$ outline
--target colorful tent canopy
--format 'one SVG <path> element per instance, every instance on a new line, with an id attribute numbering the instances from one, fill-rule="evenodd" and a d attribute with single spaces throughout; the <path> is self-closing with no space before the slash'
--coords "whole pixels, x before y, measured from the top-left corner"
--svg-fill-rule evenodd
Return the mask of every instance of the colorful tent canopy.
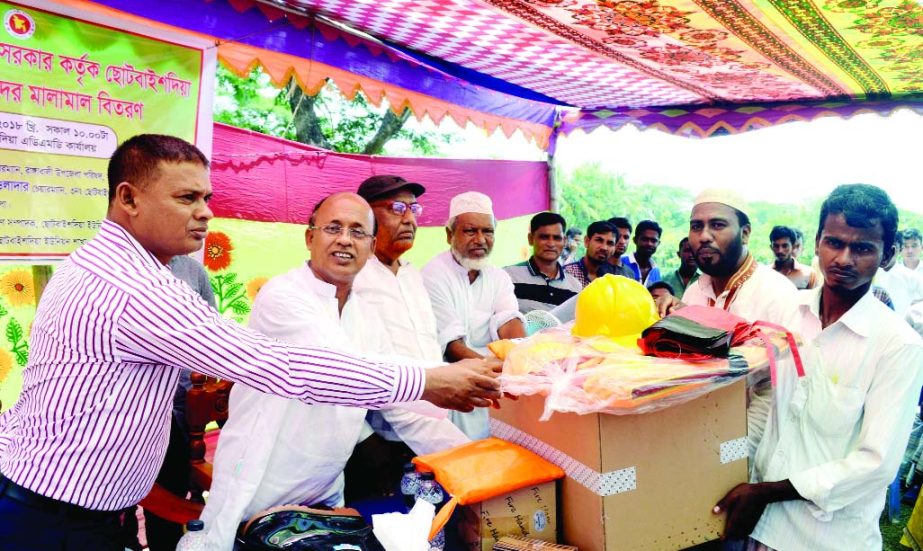
<path id="1" fill-rule="evenodd" d="M 885 116 L 898 109 L 909 109 L 923 112 L 923 105 L 919 101 L 907 100 L 872 101 L 843 101 L 791 104 L 718 105 L 705 107 L 628 109 L 609 110 L 605 109 L 581 111 L 566 115 L 558 129 L 563 135 L 578 129 L 588 132 L 601 126 L 616 128 L 630 124 L 642 129 L 651 128 L 682 136 L 697 137 L 732 134 L 794 121 L 808 121 L 830 116 L 845 118 L 860 114 L 871 113 Z"/>
<path id="2" fill-rule="evenodd" d="M 446 115 L 462 126 L 470 122 L 491 132 L 499 127 L 508 137 L 517 129 L 546 147 L 555 118 L 555 101 L 519 87 L 506 86 L 513 94 L 478 85 L 431 68 L 412 57 L 371 39 L 347 32 L 329 24 L 246 1 L 160 0 L 156 2 L 138 2 L 134 0 L 99 0 L 93 4 L 80 2 L 88 7 L 113 15 L 116 11 L 200 36 L 210 37 L 217 43 L 219 59 L 230 69 L 240 75 L 247 75 L 257 64 L 266 71 L 274 84 L 282 87 L 293 75 L 307 94 L 316 94 L 329 78 L 350 99 L 361 89 L 375 106 L 386 96 L 392 109 L 398 113 L 408 106 L 417 118 L 428 117 L 438 124 Z"/>
<path id="3" fill-rule="evenodd" d="M 251 51 L 241 56 L 221 55 L 224 61 L 241 70 L 260 60 L 279 81 L 293 71 L 310 91 L 324 71 L 319 64 L 360 76 L 362 80 L 341 87 L 351 94 L 360 86 L 439 119 L 441 113 L 487 126 L 518 127 L 542 141 L 552 123 L 547 108 L 563 104 L 581 109 L 568 115 L 560 131 L 632 124 L 694 136 L 740 131 L 792 120 L 806 120 L 825 115 L 847 116 L 866 111 L 885 113 L 899 106 L 923 111 L 923 6 L 911 0 L 541 0 L 215 0 L 196 5 L 176 0 L 141 3 L 128 0 L 97 0 L 101 4 L 250 47 L 314 60 L 309 64 L 267 62 L 264 54 Z M 380 39 L 375 42 L 310 19 L 319 15 Z M 233 50 L 223 42 L 218 52 Z"/>

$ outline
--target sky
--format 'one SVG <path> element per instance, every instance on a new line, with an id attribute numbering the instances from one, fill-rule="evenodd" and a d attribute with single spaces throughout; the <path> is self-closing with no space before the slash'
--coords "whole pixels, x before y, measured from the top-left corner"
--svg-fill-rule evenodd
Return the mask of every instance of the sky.
<path id="1" fill-rule="evenodd" d="M 598 162 L 607 170 L 624 175 L 627 182 L 634 185 L 657 184 L 686 188 L 695 193 L 706 187 L 735 187 L 749 200 L 789 203 L 825 196 L 838 184 L 860 182 L 873 184 L 885 189 L 899 207 L 923 214 L 923 117 L 906 110 L 899 110 L 888 117 L 866 114 L 847 119 L 829 117 L 809 122 L 794 122 L 741 134 L 701 139 L 678 137 L 656 130 L 641 131 L 631 126 L 614 132 L 602 127 L 589 134 L 579 131 L 560 139 L 555 159 L 560 169 L 571 170 L 582 163 Z M 462 131 L 466 139 L 452 147 L 450 157 L 540 160 L 544 154 L 518 134 L 508 140 L 499 131 L 490 136 L 470 125 Z"/>
<path id="2" fill-rule="evenodd" d="M 899 207 L 923 214 L 923 117 L 902 109 L 887 117 L 870 114 L 860 115 L 847 120 L 831 117 L 808 122 L 794 122 L 741 134 L 702 139 L 693 139 L 674 136 L 655 130 L 641 131 L 631 127 L 612 132 L 575 133 L 560 141 L 556 158 L 559 166 L 568 170 L 584 162 L 600 161 L 607 169 L 624 174 L 630 184 L 662 184 L 686 188 L 696 192 L 707 187 L 735 187 L 748 199 L 787 203 L 827 195 L 837 184 L 861 182 L 873 184 L 885 189 Z"/>

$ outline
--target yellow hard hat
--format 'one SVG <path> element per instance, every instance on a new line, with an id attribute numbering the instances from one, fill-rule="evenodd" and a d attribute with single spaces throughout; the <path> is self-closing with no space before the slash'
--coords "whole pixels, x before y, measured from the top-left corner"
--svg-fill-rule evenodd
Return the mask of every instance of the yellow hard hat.
<path id="1" fill-rule="evenodd" d="M 641 283 L 629 278 L 607 274 L 594 280 L 578 296 L 576 306 L 576 320 L 572 331 L 574 335 L 583 337 L 600 336 L 609 338 L 623 346 L 637 349 L 637 341 L 643 330 L 660 319 L 653 299 L 649 292 Z"/>

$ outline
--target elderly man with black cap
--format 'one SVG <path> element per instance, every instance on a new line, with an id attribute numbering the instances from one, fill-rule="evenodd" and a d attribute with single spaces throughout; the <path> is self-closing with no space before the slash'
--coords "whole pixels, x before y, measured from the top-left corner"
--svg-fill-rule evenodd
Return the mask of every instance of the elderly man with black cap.
<path id="1" fill-rule="evenodd" d="M 417 220 L 423 211 L 423 205 L 416 200 L 426 192 L 423 186 L 395 175 L 375 175 L 362 182 L 357 191 L 371 206 L 376 222 L 375 247 L 365 266 L 354 279 L 353 289 L 362 296 L 367 307 L 372 308 L 382 323 L 381 333 L 396 354 L 441 365 L 443 356 L 438 340 L 436 321 L 431 303 L 419 269 L 400 257 L 413 247 L 417 229 Z M 398 468 L 414 455 L 391 425 L 379 411 L 369 411 L 365 418 L 376 434 L 367 439 L 358 447 L 346 469 L 347 477 L 346 498 L 375 486 L 377 473 L 369 471 L 386 471 L 396 463 Z M 395 408 L 389 412 L 390 417 L 401 416 L 411 417 L 420 411 L 421 403 L 412 408 Z M 458 443 L 466 442 L 467 438 L 452 425 L 448 425 L 446 433 Z M 432 405 L 426 413 L 444 419 L 448 412 Z"/>
<path id="2" fill-rule="evenodd" d="M 401 257 L 413 247 L 417 229 L 417 220 L 423 211 L 423 205 L 417 202 L 426 189 L 418 183 L 409 182 L 400 176 L 376 175 L 367 179 L 359 186 L 357 193 L 369 202 L 374 214 L 377 227 L 374 253 L 354 281 L 354 288 L 366 297 L 366 303 L 374 306 L 385 325 L 384 329 L 396 353 L 413 358 L 441 362 L 443 354 L 438 339 L 433 309 L 419 270 Z"/>
<path id="3" fill-rule="evenodd" d="M 447 359 L 480 358 L 487 354 L 487 344 L 496 339 L 525 337 L 525 329 L 511 278 L 504 270 L 490 264 L 489 256 L 493 248 L 496 220 L 493 214 L 491 198 L 481 193 L 468 191 L 452 198 L 446 228 L 447 241 L 451 249 L 432 259 L 422 270 L 437 321 L 439 342 Z M 489 436 L 488 416 L 485 409 L 466 413 L 449 412 L 450 418 L 469 438 L 478 439 Z"/>

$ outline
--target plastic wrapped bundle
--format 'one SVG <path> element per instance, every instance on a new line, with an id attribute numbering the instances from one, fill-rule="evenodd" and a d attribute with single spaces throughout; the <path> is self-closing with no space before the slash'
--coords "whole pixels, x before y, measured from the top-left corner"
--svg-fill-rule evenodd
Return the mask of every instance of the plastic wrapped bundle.
<path id="1" fill-rule="evenodd" d="M 717 389 L 753 372 L 768 368 L 770 352 L 778 357 L 788 353 L 789 345 L 783 331 L 764 332 L 771 346 L 758 339 L 752 339 L 739 346 L 731 347 L 726 357 L 700 357 L 694 361 L 675 358 L 644 356 L 637 347 L 626 346 L 606 337 L 584 337 L 573 335 L 568 325 L 543 331 L 517 343 L 493 343 L 490 348 L 504 361 L 503 373 L 500 377 L 502 391 L 515 395 L 543 394 L 547 397 L 543 419 L 547 419 L 554 412 L 638 414 L 657 410 L 690 400 Z"/>
<path id="2" fill-rule="evenodd" d="M 624 277 L 607 275 L 596 279 L 577 296 L 577 318 L 573 323 L 543 330 L 523 340 L 491 343 L 491 350 L 505 362 L 500 379 L 502 390 L 513 395 L 543 394 L 547 396 L 543 420 L 555 412 L 634 414 L 657 410 L 696 398 L 768 366 L 774 383 L 777 357 L 790 351 L 799 374 L 803 373 L 794 337 L 782 327 L 760 321 L 751 322 L 717 308 L 688 306 L 660 320 L 649 292 L 637 282 Z"/>

